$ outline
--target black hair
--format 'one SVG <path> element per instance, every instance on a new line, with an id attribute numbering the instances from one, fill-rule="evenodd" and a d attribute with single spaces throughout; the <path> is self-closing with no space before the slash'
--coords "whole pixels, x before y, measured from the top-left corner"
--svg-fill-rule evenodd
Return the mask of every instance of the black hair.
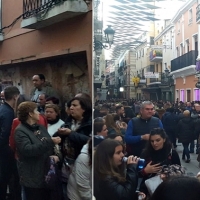
<path id="1" fill-rule="evenodd" d="M 195 200 L 199 200 L 200 198 L 200 181 L 197 179 L 193 177 L 179 176 L 173 176 L 175 177 L 171 177 L 160 184 L 155 191 L 150 199 L 151 200 L 178 200 L 176 199 L 185 200 L 190 200 L 188 199 Z"/>
<path id="2" fill-rule="evenodd" d="M 153 156 L 155 153 L 155 151 L 152 146 L 151 141 L 151 136 L 158 135 L 162 138 L 166 140 L 165 141 L 163 147 L 165 153 L 164 157 L 168 155 L 169 155 L 170 152 L 172 148 L 172 145 L 164 129 L 160 128 L 155 128 L 151 130 L 150 133 L 149 139 L 144 150 L 143 149 L 142 156 L 145 160 L 146 159 Z"/>
<path id="3" fill-rule="evenodd" d="M 15 86 L 7 86 L 4 90 L 4 97 L 6 101 L 12 100 L 12 99 L 15 95 L 19 95 L 20 93 L 19 89 Z"/>
<path id="4" fill-rule="evenodd" d="M 75 97 L 71 99 L 67 104 L 69 107 L 70 108 L 72 101 L 76 101 L 75 100 L 79 101 L 80 104 L 82 109 L 84 110 L 82 123 L 89 120 L 91 118 L 92 114 L 92 102 L 90 101 L 88 101 L 88 99 L 80 97 Z"/>
<path id="5" fill-rule="evenodd" d="M 45 83 L 45 76 L 42 74 L 35 74 L 41 79 L 39 80 L 43 80 Z"/>

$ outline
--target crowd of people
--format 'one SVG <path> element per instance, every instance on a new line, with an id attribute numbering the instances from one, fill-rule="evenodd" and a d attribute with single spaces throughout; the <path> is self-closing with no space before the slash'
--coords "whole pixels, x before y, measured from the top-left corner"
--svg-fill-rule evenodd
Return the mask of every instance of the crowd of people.
<path id="1" fill-rule="evenodd" d="M 43 74 L 33 75 L 32 81 L 34 86 L 29 100 L 20 98 L 21 95 L 18 88 L 14 86 L 9 86 L 4 89 L 1 94 L 2 103 L 0 106 L 0 200 L 81 200 L 83 199 L 88 200 L 92 199 L 92 141 L 91 137 L 92 133 L 92 103 L 91 98 L 88 94 L 82 93 L 77 94 L 65 104 L 65 117 L 61 117 L 61 106 L 59 97 L 53 88 L 45 84 L 45 78 Z"/>
<path id="2" fill-rule="evenodd" d="M 200 174 L 195 178 L 185 176 L 185 170 L 176 151 L 177 143 L 182 143 L 183 148 L 182 155 L 182 162 L 190 163 L 190 153 L 197 153 L 197 162 L 200 162 L 200 102 L 177 102 L 173 103 L 160 101 L 156 102 L 119 99 L 111 99 L 107 101 L 96 101 L 93 108 L 91 98 L 88 94 L 82 93 L 77 94 L 71 99 L 65 103 L 65 115 L 61 115 L 61 104 L 60 99 L 55 90 L 45 83 L 45 78 L 43 74 L 36 74 L 32 79 L 34 87 L 31 91 L 30 99 L 25 99 L 20 93 L 18 88 L 14 86 L 8 86 L 1 93 L 0 118 L 0 200 L 89 200 L 93 199 L 100 200 L 133 200 L 139 199 L 154 200 L 161 199 L 168 200 L 179 199 L 186 200 L 191 199 L 195 200 L 200 199 Z"/>
<path id="3" fill-rule="evenodd" d="M 182 143 L 183 147 L 182 156 L 182 161 L 190 163 L 190 153 L 194 153 L 199 154 L 200 128 L 200 102 L 178 102 L 178 100 L 174 103 L 160 101 L 156 102 L 150 101 L 143 101 L 120 99 L 110 99 L 112 100 L 100 101 L 95 102 L 94 111 L 94 121 L 93 125 L 94 143 L 94 194 L 96 200 L 117 199 L 121 200 L 124 199 L 130 200 L 139 199 L 178 199 L 178 194 L 185 188 L 187 184 L 186 180 L 197 187 L 200 187 L 200 182 L 195 178 L 190 178 L 185 176 L 185 170 L 181 163 L 179 156 L 176 150 L 178 143 Z M 194 199 L 199 199 L 200 195 L 199 191 L 189 191 L 193 188 L 187 189 L 180 195 L 184 200 L 189 199 L 187 195 L 193 195 Z M 175 195 L 169 194 L 165 194 L 172 186 L 180 181 L 182 181 Z M 198 155 L 196 160 L 200 161 L 200 155 Z M 153 189 L 151 187 L 158 183 Z"/>

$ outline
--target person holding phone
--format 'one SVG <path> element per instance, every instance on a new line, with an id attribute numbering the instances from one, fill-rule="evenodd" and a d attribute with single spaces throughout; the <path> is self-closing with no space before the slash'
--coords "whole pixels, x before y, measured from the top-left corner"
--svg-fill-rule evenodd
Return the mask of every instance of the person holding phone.
<path id="1" fill-rule="evenodd" d="M 139 158 L 133 155 L 128 157 L 127 163 L 123 162 L 124 152 L 124 148 L 123 144 L 119 141 L 111 139 L 106 139 L 100 143 L 97 148 L 94 155 L 94 195 L 97 200 L 108 200 L 112 199 L 119 200 L 134 200 L 138 181 L 138 177 L 136 168 L 139 160 Z"/>

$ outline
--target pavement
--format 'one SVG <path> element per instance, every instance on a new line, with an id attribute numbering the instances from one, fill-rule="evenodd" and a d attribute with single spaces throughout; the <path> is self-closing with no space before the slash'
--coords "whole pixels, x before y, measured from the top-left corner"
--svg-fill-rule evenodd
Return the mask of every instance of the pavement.
<path id="1" fill-rule="evenodd" d="M 190 163 L 185 163 L 184 159 L 183 161 L 182 158 L 182 154 L 183 148 L 182 144 L 178 143 L 176 150 L 178 152 L 181 162 L 182 166 L 184 166 L 186 170 L 186 175 L 188 176 L 192 176 L 192 177 L 196 176 L 198 172 L 200 172 L 199 162 L 197 160 L 197 156 L 198 156 L 195 151 L 195 153 L 190 153 L 190 159 L 191 159 Z"/>

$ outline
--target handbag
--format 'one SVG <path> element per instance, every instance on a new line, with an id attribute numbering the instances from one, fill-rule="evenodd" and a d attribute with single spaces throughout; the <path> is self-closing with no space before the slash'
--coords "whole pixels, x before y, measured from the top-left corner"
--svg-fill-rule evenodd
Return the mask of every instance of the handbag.
<path id="1" fill-rule="evenodd" d="M 145 181 L 145 184 L 147 188 L 150 195 L 152 195 L 156 189 L 163 181 L 160 176 L 161 175 L 157 175 L 155 176 L 150 178 Z"/>

